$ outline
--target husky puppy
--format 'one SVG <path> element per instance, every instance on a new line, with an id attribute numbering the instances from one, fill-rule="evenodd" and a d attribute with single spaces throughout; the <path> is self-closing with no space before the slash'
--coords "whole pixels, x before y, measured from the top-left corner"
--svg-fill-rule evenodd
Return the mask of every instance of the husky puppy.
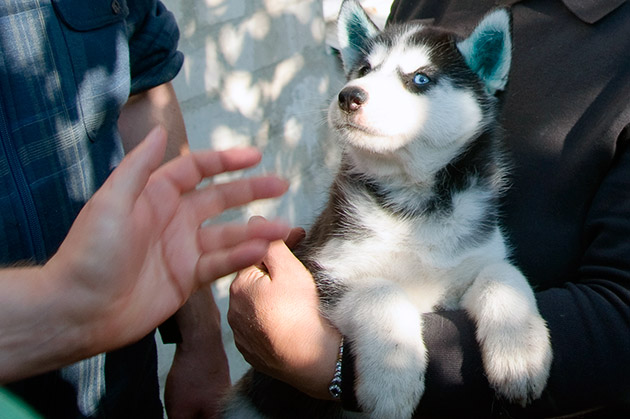
<path id="1" fill-rule="evenodd" d="M 345 0 L 339 13 L 338 28 L 342 60 L 348 81 L 329 108 L 329 126 L 343 149 L 342 163 L 331 189 L 329 201 L 296 254 L 313 274 L 320 294 L 322 312 L 352 345 L 356 370 L 355 395 L 364 413 L 373 418 L 410 418 L 423 395 L 428 356 L 423 342 L 421 314 L 437 310 L 464 309 L 476 325 L 476 334 L 488 380 L 500 396 L 523 405 L 541 395 L 547 381 L 552 355 L 548 331 L 538 311 L 532 290 L 521 272 L 508 261 L 509 253 L 498 222 L 498 200 L 505 186 L 506 164 L 497 117 L 497 92 L 505 88 L 511 63 L 511 26 L 509 13 L 501 8 L 487 15 L 466 40 L 437 28 L 411 24 L 388 27 L 382 32 L 372 23 L 356 0 Z M 315 401 L 287 386 L 252 370 L 240 383 L 225 411 L 226 417 L 344 417 L 338 403 Z"/>

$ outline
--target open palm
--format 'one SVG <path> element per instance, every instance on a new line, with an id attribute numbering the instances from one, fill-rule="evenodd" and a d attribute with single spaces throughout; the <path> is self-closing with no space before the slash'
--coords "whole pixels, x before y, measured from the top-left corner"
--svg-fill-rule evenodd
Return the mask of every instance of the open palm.
<path id="1" fill-rule="evenodd" d="M 95 347 L 107 350 L 139 339 L 175 312 L 200 285 L 250 265 L 262 258 L 270 241 L 281 238 L 289 232 L 284 224 L 268 222 L 260 223 L 200 226 L 204 220 L 217 215 L 226 209 L 247 203 L 253 200 L 278 196 L 286 190 L 287 183 L 275 177 L 251 178 L 195 189 L 202 179 L 227 171 L 239 170 L 256 164 L 261 156 L 254 148 L 219 152 L 205 151 L 180 157 L 158 168 L 164 152 L 167 137 L 163 129 L 155 129 L 120 165 L 79 214 L 60 250 L 46 266 L 64 279 L 67 298 L 74 298 L 77 320 L 87 325 L 88 338 Z"/>

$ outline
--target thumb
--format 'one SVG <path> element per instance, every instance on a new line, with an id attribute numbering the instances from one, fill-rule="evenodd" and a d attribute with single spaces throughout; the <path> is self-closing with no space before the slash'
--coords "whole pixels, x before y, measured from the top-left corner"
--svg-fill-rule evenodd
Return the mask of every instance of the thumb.
<path id="1" fill-rule="evenodd" d="M 104 186 L 113 190 L 116 195 L 128 199 L 131 206 L 136 201 L 146 185 L 151 174 L 160 166 L 166 150 L 167 134 L 164 128 L 160 126 L 156 126 L 147 135 L 143 141 L 128 154 L 110 176 Z"/>
<path id="2" fill-rule="evenodd" d="M 269 273 L 272 280 L 282 280 L 285 278 L 292 278 L 297 276 L 299 271 L 304 271 L 305 269 L 304 265 L 299 261 L 283 240 L 278 240 L 271 243 L 267 252 L 263 260 L 263 263 Z"/>

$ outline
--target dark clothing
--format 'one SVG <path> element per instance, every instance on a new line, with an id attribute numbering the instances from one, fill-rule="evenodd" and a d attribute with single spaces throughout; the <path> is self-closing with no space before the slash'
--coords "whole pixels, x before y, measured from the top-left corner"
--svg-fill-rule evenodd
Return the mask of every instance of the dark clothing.
<path id="1" fill-rule="evenodd" d="M 524 409 L 510 405 L 496 398 L 485 380 L 473 324 L 462 311 L 424 315 L 425 338 L 430 356 L 425 394 L 417 412 L 418 417 L 550 417 L 589 411 L 595 417 L 625 417 L 630 396 L 630 149 L 630 3 L 623 1 L 542 0 L 522 1 L 462 0 L 395 0 L 389 23 L 421 19 L 467 35 L 488 11 L 499 4 L 513 3 L 513 58 L 509 85 L 503 97 L 507 144 L 514 162 L 510 188 L 502 204 L 503 223 L 508 241 L 514 248 L 513 259 L 535 288 L 540 312 L 549 325 L 554 355 L 550 379 L 541 399 Z M 352 381 L 352 372 L 343 375 Z"/>
<path id="2" fill-rule="evenodd" d="M 179 32 L 173 17 L 158 0 L 3 0 L 0 4 L 0 266 L 23 261 L 43 263 L 56 251 L 81 208 L 104 181 L 124 155 L 117 125 L 120 110 L 130 95 L 170 81 L 181 68 L 183 57 L 177 50 Z M 63 369 L 7 386 L 47 417 L 71 418 L 78 417 L 163 417 L 158 391 L 155 341 L 152 334 L 136 344 L 107 355 L 102 354 Z"/>

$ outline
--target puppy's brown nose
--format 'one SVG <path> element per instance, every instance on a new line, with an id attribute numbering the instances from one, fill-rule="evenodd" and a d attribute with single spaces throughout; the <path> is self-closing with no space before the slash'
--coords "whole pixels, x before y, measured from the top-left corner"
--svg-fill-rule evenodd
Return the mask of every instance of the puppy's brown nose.
<path id="1" fill-rule="evenodd" d="M 354 86 L 350 86 L 342 89 L 338 96 L 338 100 L 339 106 L 344 112 L 349 113 L 357 111 L 363 104 L 367 102 L 368 98 L 368 93 L 364 90 L 358 87 Z"/>

